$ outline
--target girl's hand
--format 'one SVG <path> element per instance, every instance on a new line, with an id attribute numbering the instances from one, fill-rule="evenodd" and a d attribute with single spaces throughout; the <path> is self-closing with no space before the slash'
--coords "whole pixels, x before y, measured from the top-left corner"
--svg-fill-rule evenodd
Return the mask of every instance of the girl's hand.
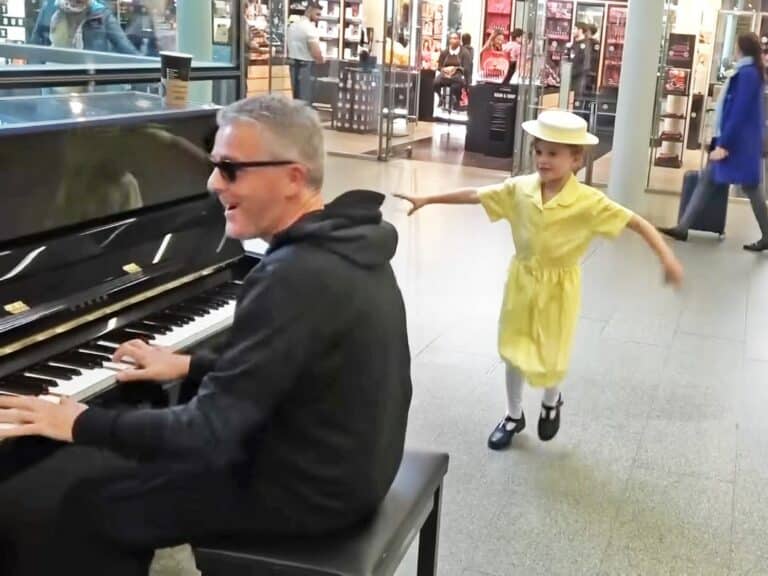
<path id="1" fill-rule="evenodd" d="M 394 196 L 401 199 L 411 203 L 411 207 L 408 213 L 409 216 L 413 214 L 413 213 L 427 205 L 428 203 L 427 199 L 422 197 L 415 197 L 407 195 L 401 194 L 394 194 Z"/>
<path id="2" fill-rule="evenodd" d="M 721 161 L 725 159 L 728 155 L 728 151 L 723 148 L 718 146 L 711 152 L 709 158 L 713 161 Z"/>
<path id="3" fill-rule="evenodd" d="M 684 276 L 683 267 L 677 258 L 673 255 L 663 260 L 663 265 L 665 277 L 665 281 L 669 284 L 673 285 L 676 288 L 680 288 L 682 284 Z"/>

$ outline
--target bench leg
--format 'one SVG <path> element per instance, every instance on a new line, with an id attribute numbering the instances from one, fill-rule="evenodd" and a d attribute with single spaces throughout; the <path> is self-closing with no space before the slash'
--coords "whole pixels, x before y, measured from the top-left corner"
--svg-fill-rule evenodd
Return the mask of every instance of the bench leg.
<path id="1" fill-rule="evenodd" d="M 421 529 L 419 537 L 418 559 L 417 576 L 437 576 L 438 550 L 442 493 L 442 483 L 434 493 L 433 507 L 431 512 Z"/>

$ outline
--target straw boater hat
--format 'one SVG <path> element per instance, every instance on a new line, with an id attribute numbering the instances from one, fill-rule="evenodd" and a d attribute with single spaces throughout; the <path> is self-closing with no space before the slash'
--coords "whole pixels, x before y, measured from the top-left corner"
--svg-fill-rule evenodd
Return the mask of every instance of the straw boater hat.
<path id="1" fill-rule="evenodd" d="M 529 134 L 543 141 L 572 145 L 589 146 L 595 145 L 599 142 L 598 138 L 587 131 L 587 124 L 584 119 L 572 113 L 562 110 L 546 110 L 539 115 L 537 120 L 524 122 L 521 127 Z"/>

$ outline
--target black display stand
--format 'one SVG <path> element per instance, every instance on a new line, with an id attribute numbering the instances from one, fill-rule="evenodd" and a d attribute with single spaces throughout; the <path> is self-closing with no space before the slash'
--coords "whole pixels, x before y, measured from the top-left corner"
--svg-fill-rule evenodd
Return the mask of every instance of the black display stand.
<path id="1" fill-rule="evenodd" d="M 434 120 L 434 82 L 436 74 L 435 70 L 420 70 L 419 100 L 418 120 L 430 122 Z"/>
<path id="2" fill-rule="evenodd" d="M 692 78 L 696 36 L 683 34 L 671 33 L 669 37 L 663 77 L 663 92 L 664 103 L 660 120 L 664 127 L 658 133 L 655 144 L 658 149 L 663 142 L 674 143 L 678 151 L 674 155 L 668 154 L 657 154 L 654 160 L 656 166 L 681 169 L 683 162 L 683 153 L 686 142 L 687 118 L 690 96 L 690 87 Z M 670 97 L 677 97 L 676 106 L 671 103 Z"/>
<path id="3" fill-rule="evenodd" d="M 518 85 L 478 84 L 469 88 L 469 120 L 465 142 L 465 150 L 490 156 L 507 158 L 512 156 L 514 152 L 514 130 L 518 99 Z"/>
<path id="4" fill-rule="evenodd" d="M 363 133 L 373 132 L 377 130 L 378 113 L 379 75 L 377 71 L 358 68 L 343 68 L 340 73 L 338 99 L 334 119 L 334 129 L 341 131 Z"/>

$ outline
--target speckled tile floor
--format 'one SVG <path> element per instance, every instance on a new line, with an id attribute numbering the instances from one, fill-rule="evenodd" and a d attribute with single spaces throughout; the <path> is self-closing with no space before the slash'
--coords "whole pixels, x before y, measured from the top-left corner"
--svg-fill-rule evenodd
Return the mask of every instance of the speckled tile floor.
<path id="1" fill-rule="evenodd" d="M 703 236 L 674 246 L 687 268 L 687 284 L 679 294 L 662 286 L 658 265 L 639 239 L 629 234 L 616 242 L 597 244 L 585 262 L 583 306 L 571 371 L 564 386 L 563 424 L 559 436 L 550 444 L 539 443 L 532 425 L 507 452 L 491 453 L 485 446 L 486 437 L 504 410 L 503 374 L 495 350 L 496 315 L 512 244 L 504 224 L 490 225 L 478 207 L 432 207 L 408 219 L 403 202 L 387 199 L 384 214 L 399 229 L 400 243 L 394 265 L 406 299 L 413 356 L 414 397 L 409 426 L 409 444 L 449 451 L 452 459 L 445 490 L 439 574 L 449 576 L 669 574 L 768 575 L 768 394 L 768 258 L 741 252 L 740 243 L 757 238 L 757 229 L 746 203 L 730 205 L 728 238 L 723 242 Z M 492 183 L 504 174 L 457 166 L 401 161 L 386 163 L 330 157 L 326 190 L 329 196 L 356 187 L 427 194 L 464 185 Z M 675 197 L 651 197 L 648 207 L 655 218 L 667 223 L 676 211 Z M 527 393 L 525 409 L 534 420 L 540 397 Z M 402 567 L 401 575 L 415 574 L 412 553 Z"/>

